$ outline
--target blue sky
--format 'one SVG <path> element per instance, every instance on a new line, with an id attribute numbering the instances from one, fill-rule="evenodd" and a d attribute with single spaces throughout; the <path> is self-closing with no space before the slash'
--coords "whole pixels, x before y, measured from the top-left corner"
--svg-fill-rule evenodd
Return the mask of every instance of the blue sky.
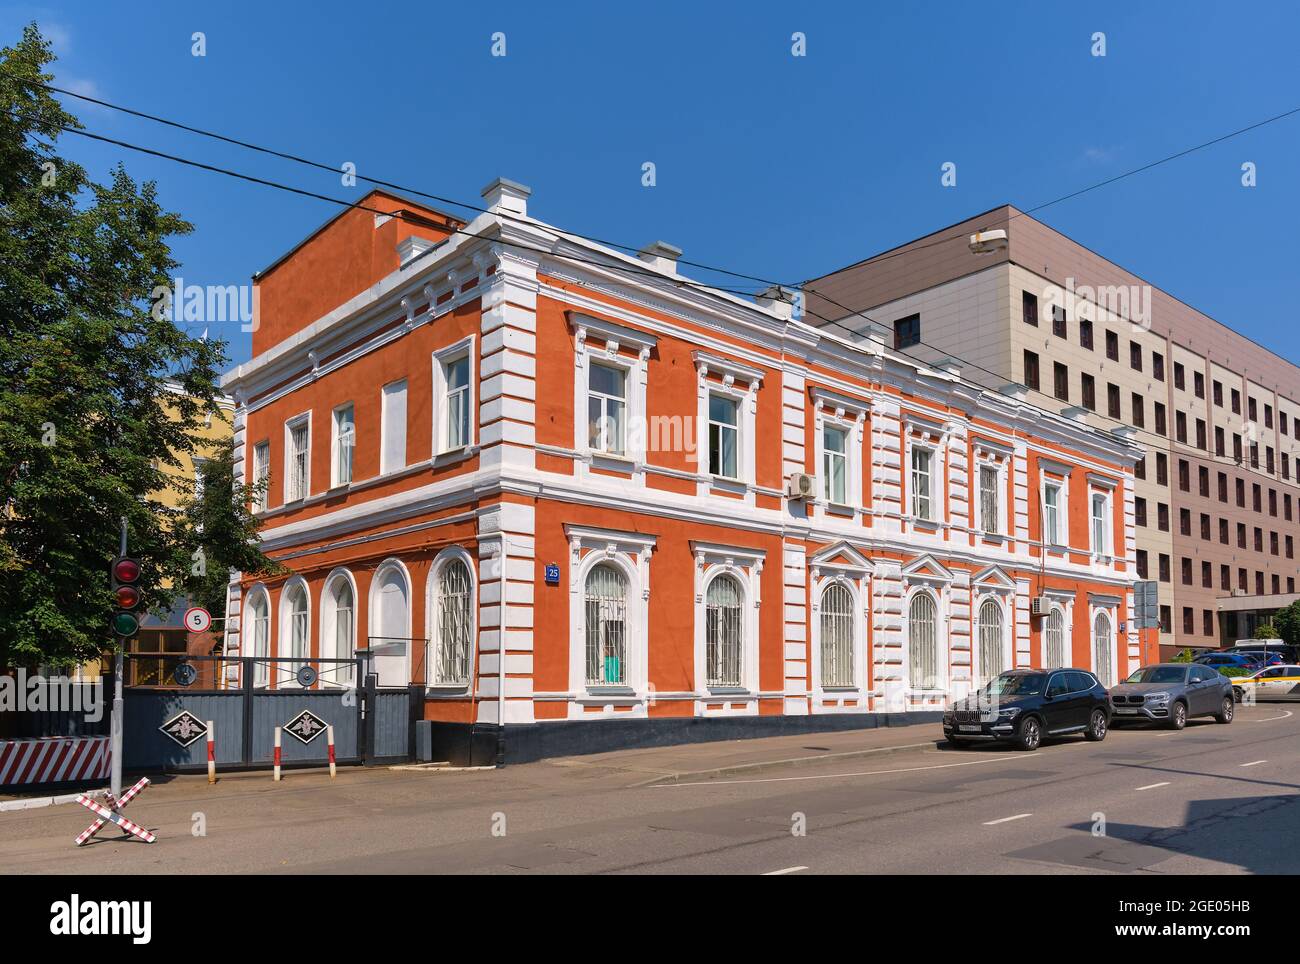
<path id="1" fill-rule="evenodd" d="M 790 283 L 815 276 L 1004 202 L 1032 206 L 1300 105 L 1293 46 L 1300 18 L 1295 4 L 969 3 L 826 4 L 786 3 L 524 4 L 318 3 L 217 3 L 9 4 L 0 13 L 0 41 L 8 46 L 33 19 L 56 41 L 58 82 L 100 98 L 335 164 L 353 161 L 359 172 L 472 203 L 488 180 L 502 174 L 533 187 L 530 213 L 567 229 L 636 246 L 661 237 L 684 248 L 688 258 Z M 1297 278 L 1300 114 L 1042 212 L 1042 220 L 1293 361 L 1300 362 L 1300 319 L 1287 287 Z M 194 222 L 197 231 L 175 243 L 187 283 L 240 284 L 339 209 L 333 206 L 68 137 L 61 148 L 101 177 L 121 155 L 134 177 L 158 181 L 163 202 Z M 72 108 L 92 131 L 355 201 L 366 187 L 343 188 L 336 177 L 72 101 Z M 211 332 L 230 339 L 232 362 L 248 358 L 249 340 L 232 325 Z M 940 167 L 957 164 L 957 187 L 941 187 Z M 1244 162 L 1257 165 L 1258 187 L 1240 185 Z M 492 33 L 505 33 L 507 56 L 491 57 Z M 807 56 L 790 56 L 794 31 L 807 37 Z M 1091 56 L 1091 36 L 1105 32 L 1107 56 Z M 191 56 L 193 32 L 206 34 L 206 57 Z M 640 184 L 645 161 L 656 164 L 656 187 Z"/>

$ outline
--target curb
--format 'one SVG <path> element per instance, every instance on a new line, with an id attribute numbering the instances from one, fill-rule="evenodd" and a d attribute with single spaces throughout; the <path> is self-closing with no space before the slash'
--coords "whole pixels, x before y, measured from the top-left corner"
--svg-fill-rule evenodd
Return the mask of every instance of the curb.
<path id="1" fill-rule="evenodd" d="M 103 796 L 108 792 L 106 787 L 95 790 L 90 790 L 58 796 L 38 797 L 0 802 L 0 812 L 10 812 L 34 809 L 55 805 L 74 803 L 79 796 L 96 797 Z"/>
<path id="2" fill-rule="evenodd" d="M 945 741 L 931 740 L 925 742 L 848 751 L 735 765 L 704 770 L 663 773 L 629 785 L 629 790 L 654 786 L 670 786 L 678 783 L 758 771 L 780 767 L 797 767 L 816 764 L 926 748 L 934 748 Z"/>

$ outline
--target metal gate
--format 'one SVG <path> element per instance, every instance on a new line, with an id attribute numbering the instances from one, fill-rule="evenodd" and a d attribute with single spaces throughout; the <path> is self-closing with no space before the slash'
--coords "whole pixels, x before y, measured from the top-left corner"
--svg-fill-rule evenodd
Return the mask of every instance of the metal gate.
<path id="1" fill-rule="evenodd" d="M 213 723 L 215 759 L 218 769 L 271 767 L 275 729 L 283 726 L 282 757 L 283 765 L 323 765 L 329 760 L 325 727 L 332 727 L 338 764 L 405 762 L 414 756 L 414 714 L 422 708 L 422 693 L 419 687 L 379 688 L 375 674 L 365 672 L 366 660 L 178 655 L 147 676 L 151 683 L 124 686 L 124 766 L 127 770 L 181 772 L 206 770 L 206 722 Z M 126 654 L 126 681 L 139 679 L 131 654 Z"/>

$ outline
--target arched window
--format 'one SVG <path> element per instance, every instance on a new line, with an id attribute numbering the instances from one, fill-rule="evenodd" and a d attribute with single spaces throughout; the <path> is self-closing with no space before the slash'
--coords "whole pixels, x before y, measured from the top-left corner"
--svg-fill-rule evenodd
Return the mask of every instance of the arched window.
<path id="1" fill-rule="evenodd" d="M 626 651 L 627 581 L 621 570 L 610 564 L 598 564 L 588 574 L 585 585 L 586 647 L 586 681 L 588 685 L 624 685 L 627 680 Z"/>
<path id="2" fill-rule="evenodd" d="M 253 668 L 255 686 L 267 686 L 270 649 L 270 614 L 269 599 L 264 589 L 257 589 L 249 597 L 248 652 L 256 661 Z"/>
<path id="3" fill-rule="evenodd" d="M 442 566 L 438 573 L 437 586 L 436 660 L 435 681 L 439 684 L 468 684 L 470 675 L 470 652 L 472 621 L 471 606 L 472 602 L 471 581 L 468 567 L 462 559 L 454 558 Z"/>
<path id="4" fill-rule="evenodd" d="M 706 599 L 706 676 L 708 686 L 740 686 L 742 661 L 742 627 L 741 590 L 735 579 L 728 575 L 720 575 L 709 584 Z"/>
<path id="5" fill-rule="evenodd" d="M 1045 668 L 1051 668 L 1062 667 L 1066 665 L 1065 623 L 1064 613 L 1060 607 L 1053 607 L 1046 620 L 1046 645 Z"/>
<path id="6" fill-rule="evenodd" d="M 405 571 L 399 564 L 389 563 L 380 567 L 371 590 L 371 633 L 368 640 L 373 659 L 373 672 L 377 675 L 379 686 L 406 686 L 410 680 L 408 653 L 410 643 L 409 592 Z"/>
<path id="7" fill-rule="evenodd" d="M 296 673 L 309 656 L 309 620 L 307 595 L 305 587 L 300 583 L 293 583 L 286 589 L 287 625 L 289 655 L 292 659 L 289 670 L 290 675 Z"/>
<path id="8" fill-rule="evenodd" d="M 326 591 L 326 609 L 322 623 L 322 649 L 328 649 L 328 655 L 337 660 L 353 660 L 355 656 L 355 596 L 352 585 L 346 574 L 337 574 L 328 583 Z M 322 676 L 330 682 L 349 683 L 354 679 L 354 667 L 352 663 L 339 662 L 323 665 Z"/>
<path id="9" fill-rule="evenodd" d="M 847 588 L 838 584 L 832 584 L 823 591 L 820 603 L 820 615 L 821 675 L 823 687 L 850 687 L 854 685 L 854 626 L 851 594 Z"/>
<path id="10" fill-rule="evenodd" d="M 1111 669 L 1111 653 L 1112 645 L 1111 622 L 1109 617 L 1105 612 L 1100 612 L 1095 615 L 1094 626 L 1094 666 L 1096 674 L 1104 686 L 1108 686 L 1112 684 Z"/>
<path id="11" fill-rule="evenodd" d="M 939 685 L 937 618 L 936 606 L 933 597 L 925 592 L 918 592 L 912 599 L 909 610 L 909 620 L 910 684 L 913 689 L 927 689 Z"/>
<path id="12" fill-rule="evenodd" d="M 986 599 L 980 607 L 978 616 L 979 630 L 979 668 L 982 681 L 987 681 L 998 675 L 1004 669 L 1003 618 L 1001 607 L 993 599 Z"/>

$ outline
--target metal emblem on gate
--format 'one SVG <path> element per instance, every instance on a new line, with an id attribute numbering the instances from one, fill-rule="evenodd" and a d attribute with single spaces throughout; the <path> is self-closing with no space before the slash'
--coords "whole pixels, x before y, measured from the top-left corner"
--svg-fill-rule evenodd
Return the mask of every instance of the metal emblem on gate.
<path id="1" fill-rule="evenodd" d="M 197 678 L 197 671 L 193 664 L 186 662 L 181 662 L 175 668 L 173 674 L 175 681 L 178 685 L 187 687 L 193 684 Z"/>
<path id="2" fill-rule="evenodd" d="M 159 730 L 183 747 L 187 747 L 191 744 L 205 735 L 207 730 L 206 724 L 187 711 L 183 711 L 159 727 Z"/>
<path id="3" fill-rule="evenodd" d="M 289 723 L 284 725 L 283 729 L 304 744 L 308 744 L 326 730 L 327 723 L 308 710 L 304 710 Z"/>
<path id="4" fill-rule="evenodd" d="M 312 666 L 304 665 L 299 667 L 296 673 L 296 680 L 302 687 L 307 688 L 313 686 L 317 680 L 319 674 Z"/>

